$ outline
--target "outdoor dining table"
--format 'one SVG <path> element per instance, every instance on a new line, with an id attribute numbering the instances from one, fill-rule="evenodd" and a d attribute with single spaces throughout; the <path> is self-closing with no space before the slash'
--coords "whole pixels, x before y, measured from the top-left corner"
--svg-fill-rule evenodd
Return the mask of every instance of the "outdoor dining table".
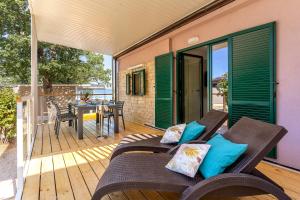
<path id="1" fill-rule="evenodd" d="M 83 139 L 83 114 L 89 112 L 89 111 L 93 111 L 96 112 L 98 107 L 101 105 L 105 105 L 112 109 L 114 114 L 114 133 L 118 133 L 119 131 L 119 114 L 117 105 L 114 103 L 103 103 L 99 102 L 87 103 L 81 104 L 80 102 L 77 102 L 73 103 L 69 103 L 69 109 L 71 112 L 73 108 L 76 108 L 77 110 L 77 116 L 78 120 L 77 127 L 77 131 L 78 139 Z M 100 116 L 96 115 L 96 123 L 99 123 L 99 117 Z"/>

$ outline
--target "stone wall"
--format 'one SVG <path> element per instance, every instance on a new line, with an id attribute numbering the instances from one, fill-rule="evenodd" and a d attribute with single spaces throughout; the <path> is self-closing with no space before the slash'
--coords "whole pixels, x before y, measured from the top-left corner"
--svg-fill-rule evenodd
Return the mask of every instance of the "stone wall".
<path id="1" fill-rule="evenodd" d="M 146 95 L 142 96 L 138 96 L 126 95 L 126 74 L 131 72 L 131 70 L 123 70 L 119 72 L 119 100 L 125 101 L 124 108 L 124 115 L 125 120 L 126 120 L 142 124 L 155 125 L 155 87 L 154 89 L 155 84 L 154 61 L 152 61 L 145 64 L 146 84 Z"/>

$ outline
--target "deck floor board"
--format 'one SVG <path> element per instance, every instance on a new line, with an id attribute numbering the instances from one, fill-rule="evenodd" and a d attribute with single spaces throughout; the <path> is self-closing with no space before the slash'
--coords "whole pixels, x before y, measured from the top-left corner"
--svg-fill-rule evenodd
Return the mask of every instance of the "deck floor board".
<path id="1" fill-rule="evenodd" d="M 44 124 L 39 126 L 38 129 L 31 159 L 30 161 L 22 198 L 31 200 L 40 199 L 60 199 L 64 200 L 73 199 L 90 199 L 96 187 L 98 182 L 109 163 L 110 154 L 123 137 L 129 134 L 141 133 L 162 134 L 159 130 L 129 122 L 126 122 L 126 130 L 123 129 L 122 123 L 120 123 L 120 134 L 112 134 L 113 127 L 110 128 L 110 136 L 107 138 L 97 138 L 99 134 L 100 128 L 96 126 L 95 120 L 84 121 L 84 129 L 83 140 L 79 140 L 73 127 L 68 127 L 68 123 L 62 124 L 58 140 L 53 129 L 53 124 Z M 257 168 L 280 184 L 293 199 L 300 199 L 300 173 L 288 170 L 284 168 L 272 165 L 262 161 Z M 175 193 L 151 191 L 152 190 L 130 190 L 128 191 L 119 191 L 108 195 L 103 198 L 105 200 L 173 200 L 179 199 L 179 195 Z M 252 199 L 257 200 L 264 200 L 275 199 L 270 195 L 260 195 L 262 196 L 231 198 L 227 200 L 248 200 Z M 108 133 L 106 124 L 104 128 L 104 133 Z"/>

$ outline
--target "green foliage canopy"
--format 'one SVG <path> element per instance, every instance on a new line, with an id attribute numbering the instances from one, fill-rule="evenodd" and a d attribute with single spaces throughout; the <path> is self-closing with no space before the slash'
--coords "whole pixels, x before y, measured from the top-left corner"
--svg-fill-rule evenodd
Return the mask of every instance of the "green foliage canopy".
<path id="1" fill-rule="evenodd" d="M 92 70 L 93 77 L 92 75 L 91 77 L 91 81 L 95 82 L 99 85 L 111 86 L 111 76 L 112 70 L 110 69 L 105 69 L 104 66 L 103 62 L 104 60 L 103 56 L 93 53 L 89 53 L 86 55 L 87 59 L 87 63 Z"/>
<path id="2" fill-rule="evenodd" d="M 0 28 L 0 84 L 9 84 L 13 83 L 18 84 L 29 84 L 30 82 L 30 14 L 26 0 L 0 0 L 0 11 L 1 9 Z M 38 58 L 39 80 L 43 83 L 44 87 L 51 87 L 52 83 L 73 84 L 89 83 L 91 81 L 107 85 L 109 84 L 111 75 L 111 70 L 105 70 L 104 68 L 102 55 L 57 45 L 39 42 L 38 47 Z"/>
<path id="3" fill-rule="evenodd" d="M 16 133 L 16 97 L 14 91 L 10 88 L 0 88 L 0 135 L 4 138 L 9 140 L 15 137 Z"/>

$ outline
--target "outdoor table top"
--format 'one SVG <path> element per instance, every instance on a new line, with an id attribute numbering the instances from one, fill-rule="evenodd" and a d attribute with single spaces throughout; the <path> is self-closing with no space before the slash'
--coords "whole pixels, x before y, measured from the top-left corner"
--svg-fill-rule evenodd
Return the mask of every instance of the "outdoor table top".
<path id="1" fill-rule="evenodd" d="M 105 105 L 109 107 L 113 107 L 117 105 L 118 104 L 112 103 L 107 102 L 109 103 L 97 102 L 80 103 L 79 101 L 78 101 L 77 100 L 74 104 L 74 102 L 69 104 L 75 107 L 94 107 L 102 105 Z"/>

